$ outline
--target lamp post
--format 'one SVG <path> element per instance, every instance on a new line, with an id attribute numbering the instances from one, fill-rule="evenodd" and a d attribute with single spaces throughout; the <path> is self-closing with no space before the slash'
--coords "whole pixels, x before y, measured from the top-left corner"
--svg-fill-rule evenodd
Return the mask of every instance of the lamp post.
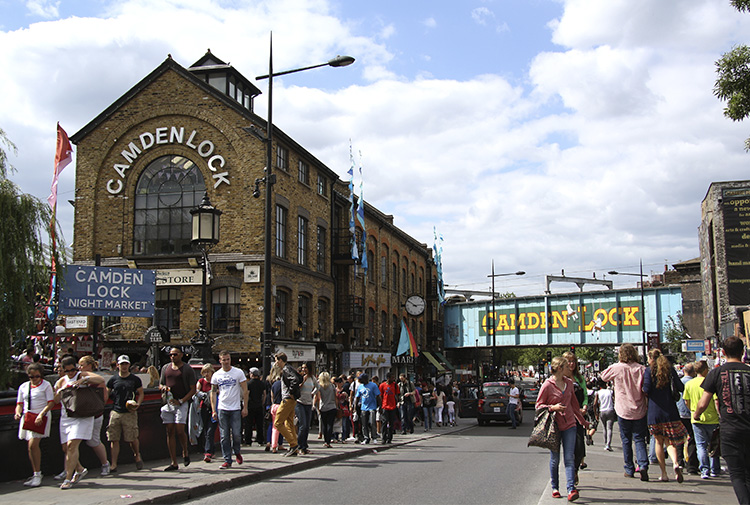
<path id="1" fill-rule="evenodd" d="M 641 327 L 644 362 L 647 362 L 647 356 L 648 348 L 645 324 L 645 311 L 644 292 L 643 279 L 644 275 L 643 273 L 642 258 L 639 262 L 640 269 L 639 273 L 630 273 L 614 271 L 609 271 L 608 274 L 613 275 L 626 275 L 639 277 L 641 305 L 641 312 L 640 323 Z"/>
<path id="2" fill-rule="evenodd" d="M 261 347 L 261 361 L 263 377 L 270 371 L 270 352 L 273 342 L 273 306 L 272 283 L 272 224 L 273 220 L 272 187 L 276 180 L 272 170 L 273 162 L 273 134 L 272 125 L 273 103 L 273 77 L 285 75 L 325 66 L 338 67 L 348 66 L 356 60 L 351 56 L 339 56 L 325 63 L 274 73 L 273 68 L 272 33 L 271 32 L 269 47 L 269 67 L 268 74 L 256 77 L 256 80 L 268 79 L 268 102 L 266 138 L 262 140 L 266 142 L 266 159 L 265 176 L 261 179 L 256 180 L 256 188 L 253 194 L 256 198 L 261 195 L 257 187 L 258 182 L 265 182 L 264 259 L 264 300 L 263 304 L 264 320 Z"/>
<path id="3" fill-rule="evenodd" d="M 496 294 L 495 291 L 495 278 L 498 277 L 516 275 L 520 276 L 525 274 L 524 270 L 511 273 L 504 273 L 496 274 L 494 270 L 494 260 L 492 260 L 491 275 L 487 275 L 492 279 L 492 285 L 491 289 L 492 293 L 492 313 L 491 318 L 492 326 L 492 366 L 496 367 L 496 328 L 495 305 Z"/>
<path id="4" fill-rule="evenodd" d="M 222 211 L 212 206 L 206 192 L 200 205 L 190 211 L 192 218 L 192 234 L 191 245 L 202 253 L 203 263 L 201 299 L 199 314 L 199 327 L 192 341 L 204 363 L 212 362 L 212 340 L 208 334 L 206 326 L 206 302 L 208 259 L 207 252 L 219 242 L 219 224 Z"/>

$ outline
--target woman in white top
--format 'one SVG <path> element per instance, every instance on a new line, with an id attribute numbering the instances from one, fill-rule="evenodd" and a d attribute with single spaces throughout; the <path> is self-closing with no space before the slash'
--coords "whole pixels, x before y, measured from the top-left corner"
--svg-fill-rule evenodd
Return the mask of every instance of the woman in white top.
<path id="1" fill-rule="evenodd" d="M 603 426 L 604 440 L 604 449 L 611 452 L 612 451 L 611 444 L 614 423 L 617 417 L 614 408 L 614 398 L 612 390 L 608 388 L 604 381 L 599 380 L 598 385 L 599 389 L 596 393 L 595 399 L 598 405 L 599 416 L 599 420 Z"/>
<path id="2" fill-rule="evenodd" d="M 63 405 L 61 409 L 60 424 L 60 439 L 63 451 L 66 457 L 66 477 L 59 489 L 69 489 L 89 473 L 79 462 L 79 446 L 82 441 L 91 439 L 94 426 L 94 416 L 88 417 L 75 418 L 67 416 L 67 411 Z M 88 372 L 79 372 L 75 358 L 67 355 L 60 363 L 61 375 L 55 386 L 55 402 L 61 402 L 61 393 L 63 389 L 83 385 L 99 387 L 104 384 L 104 379 L 99 375 Z"/>
<path id="3" fill-rule="evenodd" d="M 436 399 L 435 408 L 435 422 L 438 427 L 442 426 L 444 405 L 446 396 L 442 389 L 439 385 L 435 390 L 435 401 Z"/>
<path id="4" fill-rule="evenodd" d="M 20 420 L 18 436 L 19 440 L 26 440 L 28 444 L 28 453 L 33 471 L 32 477 L 25 482 L 24 486 L 35 487 L 40 486 L 42 481 L 40 439 L 49 437 L 52 420 L 51 411 L 54 406 L 54 394 L 51 384 L 43 378 L 43 367 L 38 363 L 32 363 L 27 366 L 26 371 L 29 380 L 20 386 L 18 390 L 16 409 L 14 417 L 16 421 Z M 43 433 L 23 429 L 25 412 L 37 413 L 36 425 L 40 427 L 46 418 L 46 425 Z"/>

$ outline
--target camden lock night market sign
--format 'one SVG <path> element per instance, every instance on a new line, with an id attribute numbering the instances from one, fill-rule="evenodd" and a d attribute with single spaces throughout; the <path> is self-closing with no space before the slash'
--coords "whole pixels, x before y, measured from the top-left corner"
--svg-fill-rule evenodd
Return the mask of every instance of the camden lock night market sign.
<path id="1" fill-rule="evenodd" d="M 70 265 L 65 272 L 63 285 L 61 287 L 59 309 L 61 314 L 68 315 L 117 316 L 124 317 L 153 317 L 155 306 L 155 290 L 156 274 L 154 270 L 150 270 Z"/>
<path id="2" fill-rule="evenodd" d="M 115 195 L 123 191 L 126 172 L 141 153 L 155 146 L 170 144 L 179 144 L 195 150 L 201 158 L 205 159 L 209 169 L 213 172 L 212 177 L 215 181 L 214 189 L 223 183 L 229 185 L 228 171 L 222 171 L 226 163 L 225 157 L 214 153 L 215 145 L 211 140 L 202 138 L 197 130 L 188 131 L 184 127 L 167 126 L 155 128 L 153 133 L 149 131 L 141 133 L 138 138 L 128 143 L 126 148 L 121 151 L 122 162 L 113 164 L 113 169 L 118 177 L 108 180 L 106 187 L 109 193 Z"/>

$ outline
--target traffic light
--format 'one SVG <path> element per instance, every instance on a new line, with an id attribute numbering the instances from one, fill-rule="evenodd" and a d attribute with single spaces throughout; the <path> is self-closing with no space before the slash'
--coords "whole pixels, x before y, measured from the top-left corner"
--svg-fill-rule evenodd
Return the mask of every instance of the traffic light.
<path id="1" fill-rule="evenodd" d="M 570 345 L 570 351 L 571 353 L 575 353 L 575 345 Z"/>
<path id="2" fill-rule="evenodd" d="M 552 357 L 552 353 L 551 351 L 547 351 L 546 353 L 547 361 L 550 362 L 551 362 Z"/>

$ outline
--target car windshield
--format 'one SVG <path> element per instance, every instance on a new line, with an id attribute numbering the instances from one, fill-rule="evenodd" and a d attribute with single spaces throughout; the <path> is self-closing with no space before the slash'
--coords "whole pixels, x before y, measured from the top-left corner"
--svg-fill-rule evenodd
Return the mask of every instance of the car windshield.
<path id="1" fill-rule="evenodd" d="M 485 397 L 490 397 L 507 396 L 509 388 L 508 386 L 502 386 L 496 385 L 498 386 L 492 385 L 494 386 L 484 386 L 484 393 Z"/>

